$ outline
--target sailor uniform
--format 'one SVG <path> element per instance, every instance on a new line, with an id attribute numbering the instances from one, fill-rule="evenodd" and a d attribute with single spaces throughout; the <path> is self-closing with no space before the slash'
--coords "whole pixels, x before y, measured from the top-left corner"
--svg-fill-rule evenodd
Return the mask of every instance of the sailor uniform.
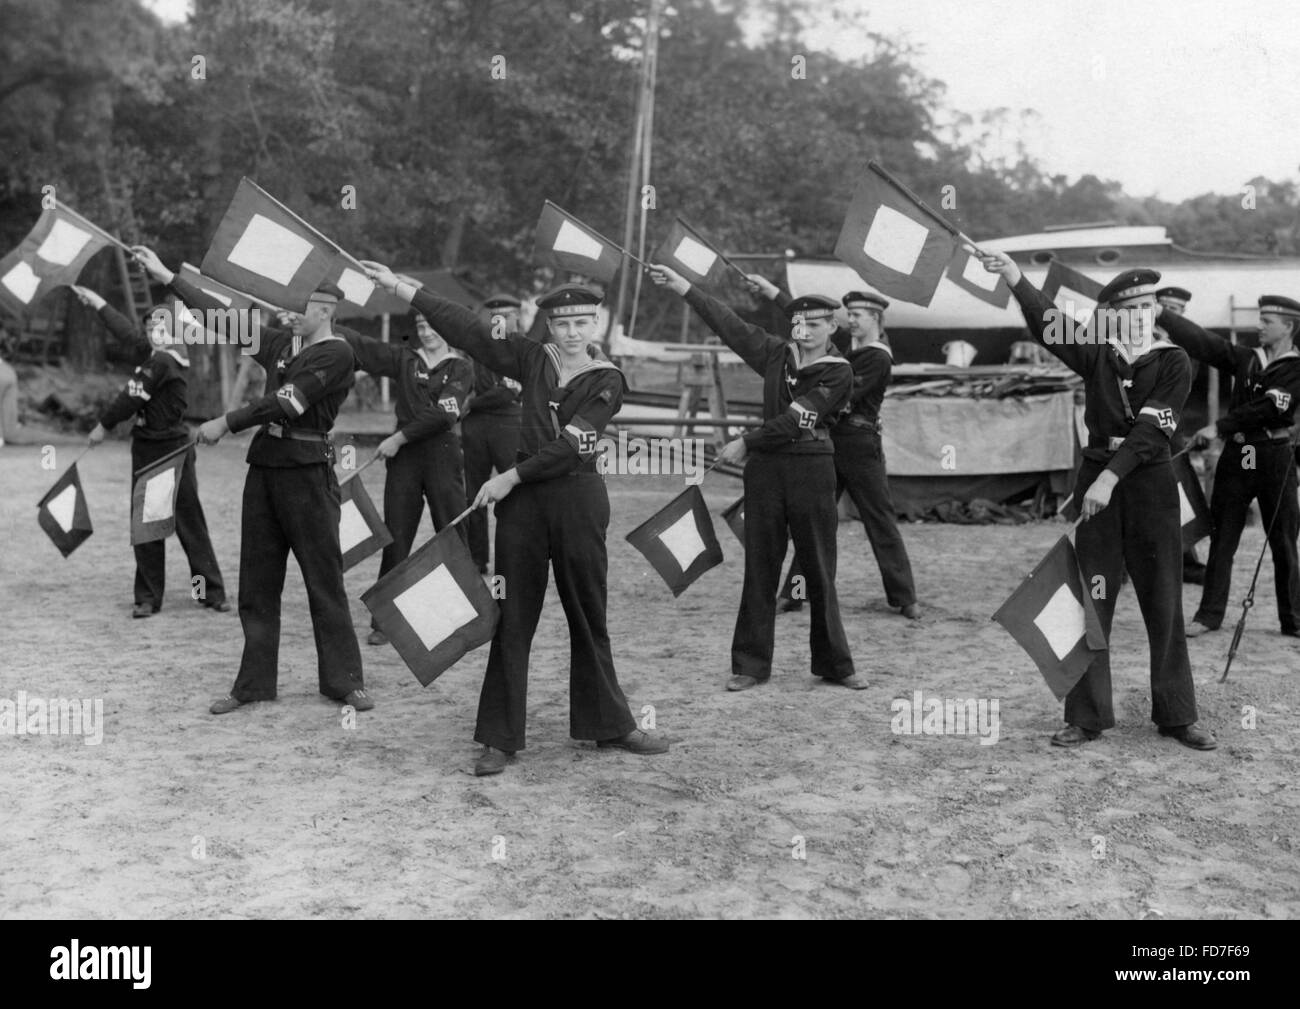
<path id="1" fill-rule="evenodd" d="M 560 350 L 513 333 L 494 332 L 490 323 L 467 309 L 419 289 L 411 303 L 448 342 L 494 372 L 521 383 L 521 415 L 514 469 L 521 483 L 496 504 L 495 571 L 508 588 L 500 603 L 500 619 L 491 647 L 479 704 L 475 741 L 509 753 L 524 749 L 526 742 L 526 692 L 531 645 L 546 594 L 549 565 L 570 628 L 570 736 L 582 740 L 606 740 L 626 735 L 637 726 L 617 678 L 606 623 L 607 581 L 606 533 L 611 512 L 604 479 L 597 471 L 597 441 L 621 405 L 626 386 L 622 373 L 610 362 L 592 360 L 561 383 Z"/>
<path id="2" fill-rule="evenodd" d="M 1191 366 L 1186 353 L 1166 341 L 1157 341 L 1152 350 L 1130 364 L 1113 346 L 1087 340 L 1045 339 L 1045 333 L 1059 334 L 1060 311 L 1024 277 L 1012 288 L 1033 338 L 1084 379 L 1088 444 L 1074 485 L 1073 496 L 1080 504 L 1092 483 L 1106 469 L 1119 478 L 1107 507 L 1077 527 L 1076 549 L 1085 591 L 1089 591 L 1108 642 L 1123 571 L 1127 568 L 1143 617 L 1149 641 L 1153 722 L 1162 727 L 1187 726 L 1197 721 L 1196 704 L 1184 632 L 1181 598 L 1181 525 L 1178 491 L 1170 460 L 1170 440 L 1191 385 Z M 1082 729 L 1100 731 L 1114 726 L 1109 650 L 1098 655 L 1066 698 L 1065 721 Z M 1103 290 L 1104 299 L 1139 296 L 1149 284 L 1134 283 L 1131 276 Z"/>
<path id="3" fill-rule="evenodd" d="M 247 451 L 248 470 L 242 500 L 239 612 L 245 640 L 241 664 L 230 695 L 240 701 L 270 700 L 276 697 L 282 590 L 290 550 L 298 560 L 307 592 L 316 645 L 320 694 L 337 699 L 363 687 L 361 658 L 345 588 L 339 536 L 341 497 L 333 466 L 334 452 L 329 432 L 354 380 L 354 354 L 347 341 L 335 336 L 300 348 L 290 329 L 263 325 L 256 360 L 267 371 L 266 395 L 225 415 L 231 433 L 261 424 Z M 197 311 L 223 310 L 227 307 L 178 276 L 170 285 L 182 300 Z"/>
<path id="4" fill-rule="evenodd" d="M 830 425 L 848 403 L 854 376 L 847 360 L 831 353 L 811 361 L 800 361 L 798 347 L 742 320 L 723 304 L 692 285 L 684 298 L 716 334 L 764 379 L 763 425 L 743 436 L 749 453 L 745 467 L 745 561 L 742 596 L 732 641 L 732 674 L 763 682 L 770 678 L 775 634 L 776 596 L 784 557 L 791 539 L 802 565 L 811 606 L 810 643 L 813 674 L 831 680 L 847 679 L 855 670 L 840 616 L 835 585 L 837 528 L 835 450 L 829 434 Z M 798 312 L 798 300 L 789 307 Z"/>
<path id="5" fill-rule="evenodd" d="M 462 422 L 466 503 L 472 502 L 494 468 L 498 474 L 508 471 L 514 464 L 520 425 L 520 384 L 514 379 L 499 375 L 483 365 L 474 365 L 474 385 L 468 411 Z M 471 555 L 481 570 L 486 569 L 489 559 L 487 511 L 475 510 L 464 522 Z"/>
<path id="6" fill-rule="evenodd" d="M 119 395 L 112 401 L 99 420 L 106 430 L 133 416 L 135 421 L 131 431 L 131 462 L 133 474 L 183 446 L 191 437 L 183 418 L 188 407 L 187 386 L 188 361 L 172 349 L 154 350 L 148 361 L 137 367 Z M 225 603 L 225 588 L 198 494 L 194 448 L 184 454 L 175 501 L 176 534 L 189 562 L 191 579 L 202 578 L 200 602 L 209 607 Z M 163 603 L 165 584 L 165 540 L 161 539 L 133 546 L 135 558 L 134 603 L 158 611 Z M 100 308 L 99 316 L 117 339 L 126 343 L 139 341 L 138 329 L 124 316 L 107 304 Z"/>
<path id="7" fill-rule="evenodd" d="M 382 516 L 393 540 L 384 549 L 378 576 L 382 577 L 409 555 L 427 501 L 435 532 L 445 527 L 465 509 L 465 487 L 459 427 L 473 380 L 473 364 L 452 352 L 431 366 L 419 347 L 381 342 L 341 328 L 340 333 L 352 347 L 358 370 L 394 380 L 396 391 L 396 431 L 404 434 L 407 440 L 387 462 Z"/>
<path id="8" fill-rule="evenodd" d="M 1297 557 L 1297 537 L 1300 533 L 1300 507 L 1297 503 L 1297 480 L 1290 433 L 1300 395 L 1300 355 L 1293 349 L 1269 361 L 1263 349 L 1235 345 L 1225 338 L 1210 333 L 1184 317 L 1161 318 L 1173 341 L 1195 358 L 1233 377 L 1229 410 L 1216 424 L 1224 445 L 1217 465 L 1210 505 L 1213 529 L 1201 603 L 1193 619 L 1211 629 L 1222 625 L 1228 603 L 1233 560 L 1252 500 L 1258 500 L 1264 529 L 1272 529 L 1269 538 L 1281 630 L 1289 634 L 1300 628 L 1300 561 Z"/>

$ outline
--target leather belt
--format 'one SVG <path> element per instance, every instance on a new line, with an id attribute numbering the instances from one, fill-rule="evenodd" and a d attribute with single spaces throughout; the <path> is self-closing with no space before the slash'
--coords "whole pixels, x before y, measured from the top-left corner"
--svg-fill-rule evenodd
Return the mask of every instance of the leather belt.
<path id="1" fill-rule="evenodd" d="M 1248 434 L 1244 432 L 1237 432 L 1233 434 L 1231 440 L 1237 444 L 1251 444 L 1272 441 L 1289 441 L 1292 432 L 1288 429 L 1264 429 Z"/>
<path id="2" fill-rule="evenodd" d="M 861 414 L 850 414 L 845 419 L 844 423 L 851 427 L 873 431 L 877 433 L 882 433 L 883 427 L 880 418 L 871 418 Z"/>
<path id="3" fill-rule="evenodd" d="M 277 423 L 271 423 L 266 425 L 264 429 L 268 435 L 277 438 L 287 438 L 293 440 L 304 441 L 322 444 L 331 444 L 331 438 L 328 432 L 300 429 Z"/>

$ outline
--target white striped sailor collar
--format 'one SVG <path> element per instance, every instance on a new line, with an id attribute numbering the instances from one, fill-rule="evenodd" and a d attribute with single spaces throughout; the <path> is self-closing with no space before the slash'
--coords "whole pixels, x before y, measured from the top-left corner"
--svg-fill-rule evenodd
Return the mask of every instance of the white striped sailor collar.
<path id="1" fill-rule="evenodd" d="M 1153 352 L 1179 349 L 1176 344 L 1164 339 L 1154 339 L 1142 355 L 1131 358 L 1126 356 L 1117 343 L 1110 343 L 1110 348 L 1120 360 L 1134 367 L 1139 366 L 1145 362 Z"/>
<path id="2" fill-rule="evenodd" d="M 172 357 L 177 363 L 186 368 L 190 367 L 190 363 L 189 359 L 176 352 L 174 348 L 165 348 L 160 351 Z"/>
<path id="3" fill-rule="evenodd" d="M 851 342 L 849 350 L 852 354 L 862 350 L 873 349 L 884 352 L 893 361 L 892 349 L 888 344 L 880 340 L 875 340 L 859 346 L 854 346 Z"/>
<path id="4" fill-rule="evenodd" d="M 797 372 L 817 364 L 834 363 L 849 364 L 848 360 L 837 353 L 826 353 L 812 360 L 804 362 L 800 362 L 800 355 L 797 346 L 791 343 L 787 345 L 787 352 L 792 359 Z"/>
<path id="5" fill-rule="evenodd" d="M 613 363 L 605 360 L 592 358 L 587 364 L 569 373 L 565 382 L 559 382 L 560 377 L 564 374 L 561 364 L 561 352 L 552 344 L 546 343 L 542 348 L 554 369 L 558 387 L 567 387 L 567 382 L 577 377 L 598 369 L 611 369 L 619 373 L 620 377 L 624 377 L 622 371 Z"/>
<path id="6" fill-rule="evenodd" d="M 1300 353 L 1295 348 L 1279 355 L 1271 361 L 1268 360 L 1265 347 L 1255 347 L 1253 351 L 1260 365 L 1261 370 L 1265 369 L 1271 365 L 1288 358 L 1296 357 L 1300 357 Z"/>

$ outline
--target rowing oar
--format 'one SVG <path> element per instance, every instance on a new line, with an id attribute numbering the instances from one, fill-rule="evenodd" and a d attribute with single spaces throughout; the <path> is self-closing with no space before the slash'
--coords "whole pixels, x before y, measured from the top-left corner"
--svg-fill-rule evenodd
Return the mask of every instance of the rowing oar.
<path id="1" fill-rule="evenodd" d="M 1249 589 L 1243 601 L 1241 616 L 1235 628 L 1224 670 L 1219 682 L 1225 682 L 1243 634 L 1248 612 L 1253 605 L 1256 586 L 1265 552 L 1268 548 L 1272 532 L 1280 512 L 1281 501 L 1288 488 L 1289 481 L 1284 478 L 1275 504 L 1273 516 L 1269 524 L 1264 543 L 1261 549 Z M 1288 467 L 1291 465 L 1288 459 Z"/>

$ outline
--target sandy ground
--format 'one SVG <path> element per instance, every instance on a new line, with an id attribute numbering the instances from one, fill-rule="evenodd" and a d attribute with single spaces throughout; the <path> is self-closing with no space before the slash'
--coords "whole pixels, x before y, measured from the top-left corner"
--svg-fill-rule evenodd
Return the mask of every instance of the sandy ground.
<path id="1" fill-rule="evenodd" d="M 126 446 L 113 441 L 81 463 L 96 534 L 65 561 L 37 528 L 34 504 L 52 481 L 35 448 L 0 449 L 3 639 L 0 695 L 103 699 L 104 735 L 98 746 L 74 736 L 1 736 L 0 913 L 7 917 L 877 917 L 1290 918 L 1300 913 L 1300 730 L 1300 641 L 1278 635 L 1270 565 L 1229 683 L 1219 685 L 1228 632 L 1190 642 L 1202 720 L 1219 734 L 1218 752 L 1196 753 L 1157 736 L 1150 722 L 1144 634 L 1128 589 L 1114 631 L 1118 728 L 1076 752 L 1047 746 L 1061 711 L 1030 662 L 990 615 L 1062 531 L 1063 525 L 904 527 L 928 619 L 917 625 L 889 612 L 860 525 L 841 526 L 839 583 L 847 631 L 870 690 L 847 692 L 809 677 L 806 614 L 781 616 L 773 682 L 742 695 L 723 692 L 743 559 L 739 546 L 718 521 L 727 561 L 676 600 L 622 537 L 681 487 L 668 478 L 611 477 L 610 623 L 621 680 L 637 714 L 648 704 L 674 749 L 655 759 L 605 752 L 567 738 L 567 629 L 553 592 L 534 647 L 528 749 L 498 778 L 474 779 L 473 719 L 486 647 L 422 689 L 390 648 L 361 647 L 376 708 L 347 725 L 337 706 L 316 694 L 314 647 L 300 575 L 291 563 L 286 589 L 279 700 L 212 718 L 206 706 L 229 689 L 242 645 L 238 616 L 204 612 L 189 601 L 183 553 L 168 541 L 169 598 L 158 617 L 132 622 Z M 891 700 L 923 695 L 999 701 L 997 744 L 969 735 L 902 735 L 891 732 Z M 243 443 L 200 450 L 200 487 L 223 570 L 236 583 Z M 368 615 L 358 598 L 377 574 L 377 555 L 348 573 L 355 625 L 363 634 Z M 1250 528 L 1238 558 L 1232 621 L 1263 536 Z M 740 493 L 738 481 L 710 475 L 704 489 L 715 514 Z M 383 476 L 375 466 L 363 476 L 378 500 Z M 80 449 L 60 447 L 60 468 Z"/>

